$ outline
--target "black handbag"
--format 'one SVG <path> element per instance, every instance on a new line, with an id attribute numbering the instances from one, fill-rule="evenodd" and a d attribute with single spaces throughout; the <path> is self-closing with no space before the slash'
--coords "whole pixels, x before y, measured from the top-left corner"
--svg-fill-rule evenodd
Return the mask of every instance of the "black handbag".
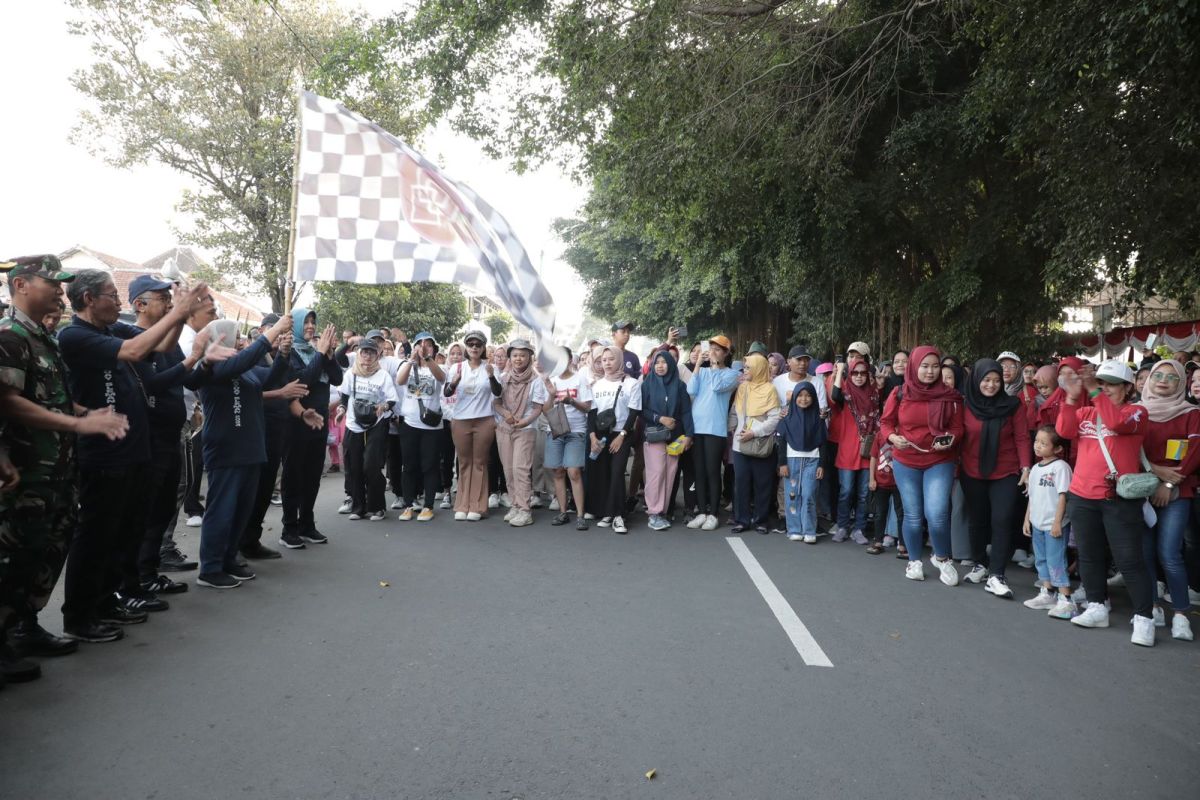
<path id="1" fill-rule="evenodd" d="M 665 426 L 657 424 L 647 424 L 644 435 L 644 441 L 648 443 L 662 443 L 671 441 L 675 436 L 674 430 L 670 429 Z"/>
<path id="2" fill-rule="evenodd" d="M 602 437 L 606 437 L 611 434 L 616 426 L 617 415 L 616 408 L 624 385 L 620 385 L 611 408 L 598 412 L 596 419 L 596 423 L 597 433 Z"/>
<path id="3" fill-rule="evenodd" d="M 352 394 L 353 410 L 356 423 L 361 427 L 366 428 L 374 427 L 378 420 L 377 410 L 374 403 L 367 399 L 357 397 L 357 374 L 352 379 Z"/>
<path id="4" fill-rule="evenodd" d="M 428 408 L 425 403 L 418 394 L 417 398 L 420 422 L 425 425 L 431 428 L 436 428 L 442 423 L 443 417 L 442 412 Z M 409 384 L 410 390 L 413 386 L 413 378 L 417 374 L 419 367 L 414 365 L 409 377 Z"/>

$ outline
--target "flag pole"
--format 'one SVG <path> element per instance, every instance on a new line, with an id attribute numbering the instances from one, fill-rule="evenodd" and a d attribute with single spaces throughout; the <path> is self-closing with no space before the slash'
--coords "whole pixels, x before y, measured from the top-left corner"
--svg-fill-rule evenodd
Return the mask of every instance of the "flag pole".
<path id="1" fill-rule="evenodd" d="M 284 313 L 289 314 L 292 309 L 295 291 L 295 262 L 296 218 L 300 174 L 299 170 L 303 115 L 303 98 L 302 75 L 298 67 L 293 75 L 297 100 L 296 129 L 294 148 L 292 189 L 289 219 L 290 223 L 287 256 L 287 274 L 285 286 L 285 302 Z"/>

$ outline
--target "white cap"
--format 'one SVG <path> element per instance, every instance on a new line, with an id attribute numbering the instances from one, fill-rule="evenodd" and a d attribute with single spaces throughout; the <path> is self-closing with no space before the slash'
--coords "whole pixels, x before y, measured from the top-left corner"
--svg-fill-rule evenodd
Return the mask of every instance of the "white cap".
<path id="1" fill-rule="evenodd" d="M 868 344 L 862 341 L 858 341 L 850 344 L 847 350 L 847 352 L 855 351 L 865 356 L 870 356 L 871 352 Z"/>
<path id="2" fill-rule="evenodd" d="M 1004 351 L 995 359 L 999 362 L 1007 359 L 1018 363 L 1018 364 L 1022 362 L 1019 356 L 1011 351 Z"/>
<path id="3" fill-rule="evenodd" d="M 1096 376 L 1097 380 L 1109 383 L 1126 383 L 1133 384 L 1135 381 L 1135 375 L 1128 365 L 1120 360 L 1113 359 L 1103 362 L 1096 371 Z"/>

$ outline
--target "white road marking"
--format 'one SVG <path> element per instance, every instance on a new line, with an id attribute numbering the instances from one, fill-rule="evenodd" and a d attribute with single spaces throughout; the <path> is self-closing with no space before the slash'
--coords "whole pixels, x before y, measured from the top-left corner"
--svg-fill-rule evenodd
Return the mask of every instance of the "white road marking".
<path id="1" fill-rule="evenodd" d="M 834 667 L 832 663 L 793 609 L 780 592 L 742 539 L 737 537 L 725 537 L 728 543 L 805 663 L 810 666 Z"/>

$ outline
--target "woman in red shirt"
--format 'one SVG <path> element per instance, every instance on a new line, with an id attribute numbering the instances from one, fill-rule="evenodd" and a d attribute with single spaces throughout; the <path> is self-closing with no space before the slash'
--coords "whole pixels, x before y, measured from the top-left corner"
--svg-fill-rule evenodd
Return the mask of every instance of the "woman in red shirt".
<path id="1" fill-rule="evenodd" d="M 871 375 L 870 367 L 865 360 L 854 358 L 848 364 L 850 380 L 845 382 L 847 363 L 837 363 L 831 395 L 833 414 L 830 425 L 837 447 L 835 466 L 838 471 L 838 495 L 837 522 L 832 541 L 843 542 L 849 533 L 855 544 L 867 545 L 868 541 L 863 532 L 866 522 L 870 459 L 873 442 L 878 433 L 881 407 L 878 390 Z M 850 508 L 852 498 L 855 506 L 852 528 Z"/>
<path id="2" fill-rule="evenodd" d="M 1162 482 L 1150 501 L 1155 507 L 1157 522 L 1144 539 L 1143 555 L 1147 565 L 1147 577 L 1155 586 L 1157 574 L 1156 564 L 1162 565 L 1173 609 L 1172 638 L 1191 641 L 1193 636 L 1186 612 L 1190 610 L 1187 575 L 1184 559 L 1184 540 L 1193 498 L 1196 493 L 1200 463 L 1200 408 L 1188 402 L 1185 396 L 1186 369 L 1175 360 L 1165 360 L 1154 364 L 1142 391 L 1143 403 L 1150 417 L 1142 447 L 1152 469 Z M 1156 621 L 1162 612 L 1155 608 Z"/>
<path id="3" fill-rule="evenodd" d="M 1135 612 L 1132 643 L 1152 647 L 1154 640 L 1152 584 L 1143 557 L 1143 539 L 1148 535 L 1142 509 L 1143 501 L 1120 498 L 1115 491 L 1117 475 L 1141 471 L 1140 456 L 1148 423 L 1146 408 L 1126 401 L 1134 389 L 1132 371 L 1123 363 L 1115 360 L 1104 362 L 1094 374 L 1086 370 L 1065 380 L 1066 403 L 1062 407 L 1055 426 L 1060 436 L 1076 441 L 1076 466 L 1069 490 L 1067 512 L 1077 545 L 1079 570 L 1088 600 L 1085 610 L 1070 621 L 1081 627 L 1109 627 L 1107 599 L 1107 551 L 1111 550 L 1112 558 L 1124 578 Z M 1093 406 L 1082 406 L 1085 387 Z"/>
<path id="4" fill-rule="evenodd" d="M 1031 465 L 1031 449 L 1027 417 L 1022 398 L 1005 393 L 1002 366 L 993 359 L 981 359 L 976 362 L 965 387 L 964 442 L 962 454 L 960 478 L 967 505 L 973 566 L 966 579 L 974 584 L 986 580 L 985 589 L 997 597 L 1012 598 L 1013 594 L 1006 581 L 1005 570 L 1013 551 L 1013 536 L 1020 524 L 1019 515 L 1023 510 L 1019 488 L 1026 484 Z M 984 566 L 989 542 L 991 546 L 989 568 Z"/>
<path id="5" fill-rule="evenodd" d="M 903 501 L 903 536 L 907 546 L 909 561 L 905 576 L 912 580 L 925 580 L 922 564 L 922 520 L 927 524 L 934 553 L 932 563 L 940 570 L 942 582 L 949 586 L 958 585 L 958 574 L 951 561 L 950 506 L 956 461 L 963 432 L 963 400 L 959 393 L 941 382 L 940 352 L 932 346 L 921 346 L 914 350 L 906 366 L 904 384 L 890 395 L 882 416 L 880 433 L 893 447 L 893 473 Z"/>

